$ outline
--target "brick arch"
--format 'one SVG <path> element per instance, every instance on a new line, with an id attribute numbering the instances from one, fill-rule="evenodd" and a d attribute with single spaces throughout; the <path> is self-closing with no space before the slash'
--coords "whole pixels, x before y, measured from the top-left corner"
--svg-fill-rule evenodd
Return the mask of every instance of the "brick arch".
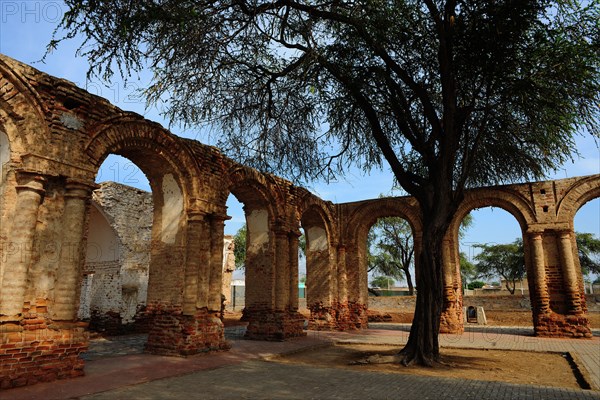
<path id="1" fill-rule="evenodd" d="M 568 189 L 562 199 L 558 201 L 557 214 L 557 219 L 560 221 L 565 221 L 572 224 L 575 216 L 579 209 L 588 202 L 600 197 L 600 175 L 587 176 L 589 177 L 580 178 Z"/>
<path id="2" fill-rule="evenodd" d="M 414 235 L 421 231 L 421 222 L 419 216 L 419 207 L 417 202 L 412 198 L 402 197 L 404 198 L 383 198 L 369 201 L 362 205 L 349 215 L 345 238 L 352 240 L 357 240 L 359 234 L 366 234 L 370 228 L 379 218 L 390 217 L 400 217 L 406 220 L 410 225 Z"/>
<path id="3" fill-rule="evenodd" d="M 229 181 L 228 192 L 234 195 L 245 207 L 248 210 L 260 208 L 266 209 L 269 213 L 270 223 L 273 223 L 276 218 L 283 216 L 284 213 L 277 199 L 278 194 L 273 187 L 274 185 L 266 179 L 265 175 L 256 170 L 242 166 L 236 166 L 229 171 Z"/>
<path id="4" fill-rule="evenodd" d="M 7 136 L 10 144 L 11 153 L 21 154 L 27 152 L 28 143 L 38 140 L 46 140 L 49 136 L 49 126 L 46 122 L 46 109 L 38 93 L 29 83 L 22 73 L 13 67 L 14 60 L 0 54 L 0 86 L 2 86 L 2 93 L 0 97 L 0 127 Z"/>
<path id="5" fill-rule="evenodd" d="M 462 221 L 467 214 L 473 210 L 488 207 L 497 207 L 506 211 L 516 219 L 520 226 L 522 231 L 525 231 L 529 225 L 536 222 L 536 216 L 531 206 L 522 198 L 510 191 L 499 189 L 486 189 L 475 189 L 467 191 L 464 199 L 455 213 L 454 217 L 448 232 L 452 238 L 456 238 Z"/>
<path id="6" fill-rule="evenodd" d="M 117 154 L 129 158 L 139 166 L 148 177 L 151 185 L 154 178 L 159 177 L 167 173 L 172 173 L 178 182 L 184 195 L 184 204 L 190 205 L 192 194 L 198 193 L 199 175 L 197 162 L 187 147 L 181 139 L 167 131 L 160 125 L 140 118 L 130 117 L 117 117 L 98 124 L 96 128 L 91 130 L 93 135 L 84 148 L 89 163 L 96 174 L 102 163 L 109 154 Z"/>
<path id="7" fill-rule="evenodd" d="M 326 229 L 330 246 L 334 246 L 338 244 L 339 240 L 335 223 L 336 220 L 329 206 L 328 205 L 332 203 L 327 203 L 306 191 L 306 194 L 303 196 L 297 209 L 298 216 L 302 224 L 307 223 L 322 223 L 323 227 Z"/>

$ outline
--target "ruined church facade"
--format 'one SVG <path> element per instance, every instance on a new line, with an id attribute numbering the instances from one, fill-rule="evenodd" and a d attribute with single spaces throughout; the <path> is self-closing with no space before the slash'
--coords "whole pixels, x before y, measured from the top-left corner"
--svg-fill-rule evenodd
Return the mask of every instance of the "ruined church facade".
<path id="1" fill-rule="evenodd" d="M 138 115 L 124 111 L 62 79 L 52 77 L 4 56 L 0 56 L 0 360 L 0 387 L 6 388 L 83 374 L 84 362 L 79 356 L 88 346 L 87 322 L 79 318 L 82 285 L 90 235 L 90 209 L 98 168 L 110 153 L 130 158 L 146 175 L 151 185 L 153 211 L 149 245 L 149 267 L 145 311 L 149 329 L 146 351 L 157 354 L 183 355 L 228 348 L 219 316 L 223 278 L 224 221 L 228 219 L 225 202 L 232 193 L 245 207 L 247 230 L 245 315 L 249 323 L 246 333 L 248 339 L 283 339 L 305 335 L 302 316 L 298 312 L 298 237 L 302 226 L 307 238 L 307 304 L 311 314 L 309 328 L 342 330 L 367 328 L 367 284 L 366 234 L 378 217 L 404 217 L 412 227 L 416 251 L 420 250 L 420 213 L 418 204 L 410 197 L 380 199 L 334 205 L 281 178 L 259 172 L 228 159 L 218 149 L 175 136 L 161 126 Z M 444 243 L 444 309 L 441 322 L 443 332 L 462 332 L 463 324 L 457 236 L 461 219 L 472 209 L 488 206 L 502 207 L 515 217 L 522 229 L 530 288 L 534 329 L 539 336 L 591 337 L 573 226 L 574 215 L 583 204 L 600 196 L 600 175 L 588 177 L 469 190 Z"/>

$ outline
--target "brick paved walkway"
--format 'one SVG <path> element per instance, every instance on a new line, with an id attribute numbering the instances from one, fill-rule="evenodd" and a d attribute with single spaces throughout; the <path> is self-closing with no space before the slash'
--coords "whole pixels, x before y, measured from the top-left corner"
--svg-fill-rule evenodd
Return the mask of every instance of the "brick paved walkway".
<path id="1" fill-rule="evenodd" d="M 238 340 L 242 332 L 229 329 L 227 333 L 233 347 L 227 352 L 182 358 L 140 354 L 144 340 L 144 336 L 134 336 L 95 340 L 87 356 L 86 377 L 54 382 L 0 392 L 0 399 L 83 399 L 184 399 L 191 398 L 214 399 L 254 399 L 259 398 L 282 399 L 441 399 L 600 399 L 600 390 L 577 390 L 460 379 L 426 377 L 329 368 L 317 368 L 304 365 L 291 365 L 265 361 L 267 357 L 339 341 L 348 342 L 402 344 L 408 338 L 405 325 L 385 325 L 396 330 L 371 329 L 352 333 L 309 332 L 308 337 L 284 342 L 265 342 Z M 568 352 L 574 355 L 580 368 L 585 369 L 588 380 L 598 379 L 600 368 L 589 370 L 600 363 L 600 337 L 588 340 L 546 339 L 514 334 L 523 332 L 504 329 L 485 329 L 478 332 L 466 332 L 462 335 L 441 335 L 440 342 L 442 346 Z M 107 357 L 120 353 L 120 357 Z"/>

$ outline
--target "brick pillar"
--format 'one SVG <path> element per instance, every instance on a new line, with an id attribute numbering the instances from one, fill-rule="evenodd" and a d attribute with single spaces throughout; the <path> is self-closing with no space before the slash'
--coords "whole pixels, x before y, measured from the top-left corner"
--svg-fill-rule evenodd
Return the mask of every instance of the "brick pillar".
<path id="1" fill-rule="evenodd" d="M 344 245 L 340 245 L 337 252 L 338 260 L 337 266 L 338 270 L 338 288 L 339 298 L 340 302 L 347 304 L 348 298 L 348 287 L 346 265 L 346 249 Z"/>
<path id="2" fill-rule="evenodd" d="M 290 292 L 289 299 L 289 307 L 290 311 L 297 312 L 299 307 L 299 293 L 298 282 L 299 284 L 298 275 L 299 267 L 298 263 L 299 241 L 300 232 L 296 231 L 288 233 L 288 241 L 289 259 L 290 271 L 289 288 Z"/>
<path id="3" fill-rule="evenodd" d="M 210 223 L 208 216 L 204 215 L 195 219 L 196 228 L 193 228 L 198 231 L 199 241 L 196 245 L 198 246 L 197 272 L 197 283 L 196 304 L 196 308 L 208 307 L 209 301 L 210 273 L 211 251 L 211 240 Z"/>
<path id="4" fill-rule="evenodd" d="M 223 269 L 223 256 L 224 234 L 224 221 L 230 218 L 226 215 L 210 214 L 210 230 L 211 238 L 210 247 L 211 251 L 210 266 L 209 302 L 209 311 L 214 311 L 220 313 L 222 300 L 221 296 Z"/>
<path id="5" fill-rule="evenodd" d="M 563 276 L 563 280 L 565 287 L 566 300 L 569 308 L 569 312 L 577 315 L 582 313 L 581 300 L 576 267 L 573 255 L 573 248 L 572 233 L 564 231 L 559 233 L 559 249 Z"/>
<path id="6" fill-rule="evenodd" d="M 288 243 L 288 234 L 283 228 L 278 228 L 275 232 L 275 266 L 274 270 L 275 276 L 275 310 L 280 311 L 289 310 L 290 286 L 289 284 L 290 280 L 289 252 Z"/>
<path id="7" fill-rule="evenodd" d="M 26 385 L 83 375 L 84 360 L 79 357 L 81 353 L 87 350 L 88 336 L 84 329 L 88 324 L 76 322 L 80 267 L 83 261 L 83 243 L 86 202 L 90 195 L 92 186 L 72 181 L 67 181 L 64 212 L 62 220 L 62 237 L 61 256 L 58 260 L 54 306 L 45 299 L 37 299 L 33 302 L 23 303 L 28 266 L 31 260 L 31 244 L 33 240 L 38 210 L 43 193 L 43 185 L 44 179 L 36 175 L 20 173 L 20 184 L 17 188 L 17 210 L 12 228 L 13 240 L 19 240 L 24 251 L 10 264 L 13 268 L 7 271 L 20 283 L 3 288 L 2 298 L 11 299 L 9 311 L 13 316 L 16 312 L 23 313 L 12 321 L 3 319 L 0 324 L 0 389 Z"/>
<path id="8" fill-rule="evenodd" d="M 23 309 L 29 269 L 33 250 L 33 244 L 38 215 L 38 210 L 45 192 L 44 186 L 46 179 L 40 175 L 20 170 L 17 174 L 17 195 L 15 207 L 15 212 L 10 229 L 10 241 L 7 246 L 5 267 L 1 290 L 0 313 L 7 316 L 15 316 L 22 313 Z"/>
<path id="9" fill-rule="evenodd" d="M 533 258 L 533 267 L 535 282 L 534 314 L 545 314 L 550 312 L 549 299 L 549 295 L 547 287 L 545 266 L 545 262 L 542 233 L 534 232 L 530 236 Z"/>
<path id="10" fill-rule="evenodd" d="M 62 222 L 63 232 L 60 256 L 60 268 L 58 268 L 55 286 L 55 296 L 52 316 L 54 320 L 65 321 L 74 321 L 77 317 L 77 313 L 79 297 L 81 269 L 84 261 L 83 250 L 85 220 L 87 212 L 87 205 L 90 198 L 93 185 L 70 180 L 66 185 L 65 202 Z"/>
<path id="11" fill-rule="evenodd" d="M 337 248 L 337 270 L 338 276 L 337 285 L 338 283 L 337 292 L 337 309 L 336 322 L 338 330 L 346 330 L 352 328 L 353 326 L 350 320 L 348 305 L 348 286 L 346 268 L 346 249 L 344 245 L 339 245 Z"/>
<path id="12" fill-rule="evenodd" d="M 192 213 L 188 212 L 187 230 L 186 260 L 183 305 L 183 313 L 186 315 L 195 315 L 196 307 L 199 303 L 206 305 L 208 300 L 199 298 L 199 292 L 202 288 L 202 294 L 209 293 L 206 287 L 200 288 L 199 283 L 202 277 L 206 276 L 199 273 L 202 263 L 202 246 L 204 221 L 204 214 L 197 212 Z M 201 282 L 206 286 L 206 279 Z"/>

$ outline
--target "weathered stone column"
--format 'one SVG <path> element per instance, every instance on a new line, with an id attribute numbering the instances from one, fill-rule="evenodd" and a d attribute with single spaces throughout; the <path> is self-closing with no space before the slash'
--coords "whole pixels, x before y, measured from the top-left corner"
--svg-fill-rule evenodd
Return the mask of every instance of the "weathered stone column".
<path id="1" fill-rule="evenodd" d="M 549 295 L 547 287 L 543 243 L 543 238 L 541 233 L 537 232 L 530 233 L 530 240 L 532 249 L 533 261 L 533 267 L 535 282 L 535 303 L 536 303 L 534 311 L 538 314 L 545 314 L 550 312 Z"/>
<path id="2" fill-rule="evenodd" d="M 573 250 L 572 233 L 567 231 L 559 232 L 559 247 L 563 278 L 569 311 L 576 315 L 582 313 L 580 292 L 577 275 L 576 267 L 573 255 Z"/>
<path id="3" fill-rule="evenodd" d="M 299 305 L 299 292 L 298 285 L 299 281 L 298 276 L 299 267 L 298 262 L 299 240 L 300 232 L 296 231 L 296 232 L 293 231 L 288 234 L 289 258 L 290 277 L 289 282 L 289 309 L 294 312 L 298 311 Z"/>
<path id="4" fill-rule="evenodd" d="M 230 218 L 227 215 L 211 214 L 209 218 L 211 239 L 210 246 L 211 251 L 210 266 L 209 302 L 209 311 L 221 311 L 221 306 L 222 271 L 223 261 L 224 226 L 224 221 Z"/>
<path id="5" fill-rule="evenodd" d="M 76 320 L 77 314 L 80 286 L 79 279 L 84 260 L 82 251 L 84 239 L 85 220 L 87 212 L 87 204 L 91 196 L 94 184 L 69 180 L 66 185 L 65 202 L 62 221 L 63 231 L 60 256 L 60 264 L 57 272 L 54 296 L 53 319 L 67 321 Z"/>
<path id="6" fill-rule="evenodd" d="M 204 214 L 199 212 L 188 212 L 187 227 L 187 238 L 185 275 L 183 305 L 183 315 L 194 315 L 196 311 L 196 307 L 198 299 L 200 273 L 199 273 L 201 258 L 201 243 L 203 238 Z M 203 293 L 208 293 L 206 286 Z M 205 298 L 202 304 L 207 304 Z"/>
<path id="7" fill-rule="evenodd" d="M 338 276 L 337 283 L 337 296 L 338 300 L 336 318 L 337 330 L 347 330 L 352 326 L 350 318 L 348 304 L 348 286 L 346 268 L 346 249 L 344 245 L 337 245 L 337 272 Z"/>
<path id="8" fill-rule="evenodd" d="M 211 248 L 211 240 L 210 223 L 207 216 L 203 215 L 202 217 L 198 217 L 195 222 L 198 226 L 200 239 L 198 244 L 198 256 L 196 272 L 197 274 L 197 284 L 198 286 L 196 296 L 196 308 L 200 309 L 201 308 L 208 307 L 209 301 Z"/>
<path id="9" fill-rule="evenodd" d="M 338 277 L 338 286 L 339 302 L 347 304 L 348 300 L 348 287 L 346 265 L 346 249 L 344 245 L 339 245 L 337 251 L 337 255 L 338 263 L 337 261 Z"/>
<path id="10" fill-rule="evenodd" d="M 29 268 L 31 261 L 39 206 L 45 193 L 44 185 L 46 181 L 44 177 L 38 174 L 20 170 L 17 174 L 17 193 L 14 217 L 10 229 L 10 241 L 7 247 L 4 274 L 1 291 L 0 314 L 8 316 L 14 316 L 22 312 L 24 303 Z"/>
<path id="11" fill-rule="evenodd" d="M 275 310 L 280 311 L 287 310 L 290 296 L 290 282 L 288 237 L 288 233 L 283 228 L 278 227 L 275 232 L 275 292 Z"/>

